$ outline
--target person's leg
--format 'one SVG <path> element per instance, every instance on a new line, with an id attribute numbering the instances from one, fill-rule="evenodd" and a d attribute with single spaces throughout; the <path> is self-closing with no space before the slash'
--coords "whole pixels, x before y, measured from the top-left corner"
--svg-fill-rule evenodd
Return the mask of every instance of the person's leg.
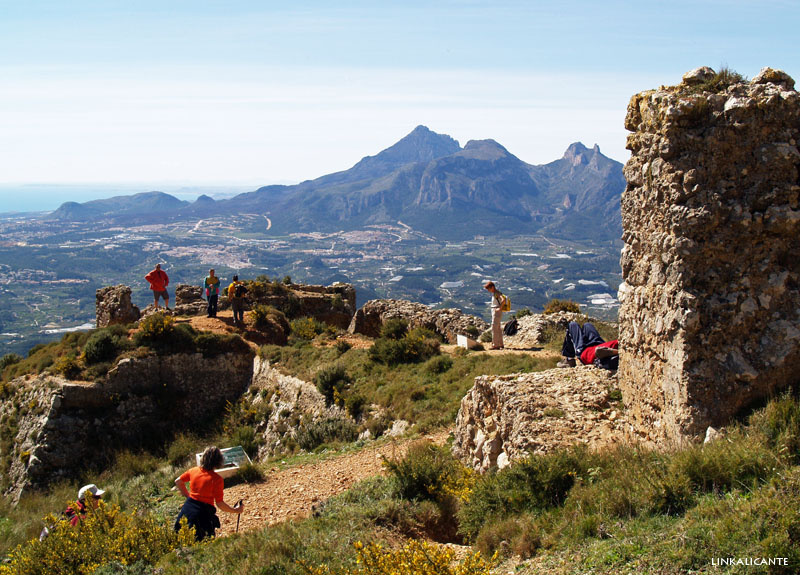
<path id="1" fill-rule="evenodd" d="M 209 302 L 211 310 L 211 315 L 212 317 L 216 317 L 217 313 L 218 301 L 218 295 L 214 294 L 216 295 L 211 295 L 209 298 Z"/>
<path id="2" fill-rule="evenodd" d="M 494 349 L 503 348 L 502 320 L 502 311 L 500 308 L 496 308 L 493 313 L 492 324 L 492 348 Z"/>
<path id="3" fill-rule="evenodd" d="M 587 322 L 583 325 L 582 332 L 583 342 L 582 347 L 578 354 L 580 354 L 583 349 L 604 343 L 605 341 L 600 335 L 599 333 L 592 323 Z M 577 345 L 576 350 L 577 352 Z"/>
<path id="4" fill-rule="evenodd" d="M 578 353 L 577 350 L 583 341 L 583 336 L 579 324 L 573 321 L 569 323 L 562 346 L 562 360 L 557 363 L 557 367 L 575 367 L 576 363 L 575 358 Z"/>
<path id="5" fill-rule="evenodd" d="M 154 290 L 153 292 L 154 298 L 154 305 L 155 309 L 159 309 L 159 292 Z"/>

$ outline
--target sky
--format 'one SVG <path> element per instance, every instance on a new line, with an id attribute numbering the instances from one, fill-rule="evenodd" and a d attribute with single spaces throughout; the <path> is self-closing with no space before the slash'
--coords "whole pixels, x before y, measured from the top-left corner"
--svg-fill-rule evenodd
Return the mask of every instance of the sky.
<path id="1" fill-rule="evenodd" d="M 343 170 L 393 144 L 421 124 L 460 141 L 493 138 L 526 163 L 542 164 L 559 159 L 571 142 L 580 141 L 621 162 L 628 160 L 623 122 L 628 99 L 637 92 L 678 83 L 684 73 L 699 66 L 728 67 L 752 78 L 764 66 L 779 68 L 800 80 L 800 49 L 796 46 L 800 2 L 787 0 L 733 1 L 702 0 L 573 2 L 453 0 L 429 1 L 171 1 L 0 0 L 0 185 L 121 183 L 135 186 L 231 185 L 255 188 L 272 183 L 292 183 Z"/>

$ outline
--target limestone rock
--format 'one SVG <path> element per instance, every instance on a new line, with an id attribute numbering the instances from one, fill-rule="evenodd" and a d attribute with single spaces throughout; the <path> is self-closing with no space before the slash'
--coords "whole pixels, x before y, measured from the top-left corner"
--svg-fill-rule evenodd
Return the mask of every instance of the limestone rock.
<path id="1" fill-rule="evenodd" d="M 572 369 L 555 369 L 535 373 L 477 377 L 473 387 L 462 400 L 454 434 L 453 453 L 466 464 L 480 471 L 486 471 L 494 467 L 503 467 L 530 454 L 542 454 L 578 443 L 583 443 L 595 448 L 622 440 L 627 426 L 626 419 L 609 399 L 609 393 L 616 385 L 616 377 L 612 372 L 588 366 L 580 366 Z M 609 416 L 616 412 L 614 419 Z"/>
<path id="2" fill-rule="evenodd" d="M 518 332 L 512 336 L 504 336 L 504 344 L 505 348 L 524 349 L 532 349 L 546 344 L 550 338 L 555 336 L 563 338 L 568 325 L 571 321 L 576 321 L 582 324 L 591 320 L 586 315 L 561 311 L 553 314 L 532 314 L 518 318 Z"/>
<path id="3" fill-rule="evenodd" d="M 464 314 L 459 309 L 431 309 L 423 304 L 402 300 L 382 299 L 368 301 L 357 311 L 350 324 L 348 331 L 372 337 L 379 337 L 382 324 L 391 319 L 403 319 L 407 321 L 410 328 L 419 327 L 430 329 L 444 337 L 448 343 L 456 343 L 458 334 L 482 333 L 489 325 L 482 319 Z"/>
<path id="4" fill-rule="evenodd" d="M 178 284 L 175 289 L 175 300 L 174 311 L 176 315 L 187 316 L 204 315 L 207 311 L 207 303 L 202 297 L 202 286 L 198 286 L 183 284 Z M 220 300 L 224 299 L 220 296 Z"/>
<path id="5" fill-rule="evenodd" d="M 782 71 L 765 69 L 753 81 L 734 83 L 715 93 L 688 91 L 686 84 L 636 94 L 631 100 L 625 120 L 631 157 L 624 170 L 628 185 L 622 196 L 623 246 L 621 261 L 623 282 L 620 286 L 620 387 L 631 419 L 643 439 L 664 445 L 702 439 L 707 427 L 725 425 L 739 410 L 793 382 L 800 367 L 800 182 L 800 94 L 792 89 L 794 81 Z"/>
<path id="6" fill-rule="evenodd" d="M 701 84 L 714 77 L 715 71 L 709 67 L 700 67 L 687 72 L 682 78 L 682 82 L 689 85 Z"/>
<path id="7" fill-rule="evenodd" d="M 253 352 L 231 353 L 205 359 L 201 354 L 179 354 L 168 356 L 147 355 L 121 359 L 101 382 L 73 382 L 45 374 L 34 377 L 23 376 L 10 382 L 8 392 L 13 396 L 0 404 L 0 417 L 17 422 L 17 432 L 12 444 L 11 465 L 4 480 L 11 486 L 6 493 L 16 499 L 24 489 L 43 487 L 61 479 L 74 479 L 88 467 L 107 463 L 115 447 L 125 446 L 132 449 L 161 444 L 173 432 L 205 425 L 223 411 L 228 402 L 236 401 L 250 384 L 253 371 Z"/>
<path id="8" fill-rule="evenodd" d="M 308 423 L 327 418 L 346 417 L 344 411 L 335 406 L 328 407 L 324 397 L 313 384 L 291 376 L 284 375 L 270 365 L 269 361 L 256 356 L 254 363 L 252 389 L 260 391 L 250 399 L 257 411 L 265 411 L 270 415 L 262 421 L 256 423 L 255 431 L 263 440 L 257 458 L 264 459 L 284 452 L 297 435 L 301 422 Z M 262 402 L 268 402 L 270 408 L 265 410 L 255 407 Z"/>
<path id="9" fill-rule="evenodd" d="M 122 285 L 116 286 L 110 286 L 96 290 L 96 324 L 98 328 L 106 327 L 113 324 L 126 324 L 134 322 L 138 320 L 140 316 L 140 309 L 131 303 L 131 291 L 130 287 Z"/>

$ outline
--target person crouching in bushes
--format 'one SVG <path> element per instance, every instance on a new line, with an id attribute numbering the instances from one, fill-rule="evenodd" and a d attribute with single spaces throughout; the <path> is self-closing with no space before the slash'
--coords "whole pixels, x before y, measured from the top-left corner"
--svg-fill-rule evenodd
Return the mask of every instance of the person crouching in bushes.
<path id="1" fill-rule="evenodd" d="M 182 507 L 174 525 L 176 532 L 180 529 L 181 518 L 186 517 L 188 525 L 195 529 L 196 540 L 200 541 L 207 536 L 211 537 L 215 536 L 215 531 L 220 525 L 215 506 L 222 510 L 230 513 L 241 514 L 243 510 L 243 504 L 232 507 L 223 500 L 224 479 L 213 470 L 220 467 L 224 464 L 224 457 L 219 448 L 213 446 L 207 448 L 202 454 L 200 466 L 189 469 L 175 480 L 175 484 L 179 491 L 187 498 Z M 185 485 L 189 481 L 189 490 Z"/>

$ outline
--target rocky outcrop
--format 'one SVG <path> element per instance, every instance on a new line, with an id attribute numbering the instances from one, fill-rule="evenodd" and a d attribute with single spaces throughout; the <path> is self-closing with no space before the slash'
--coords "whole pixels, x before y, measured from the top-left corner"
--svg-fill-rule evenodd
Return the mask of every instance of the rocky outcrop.
<path id="1" fill-rule="evenodd" d="M 347 329 L 355 312 L 356 293 L 354 288 L 348 284 L 338 283 L 328 286 L 297 284 L 266 284 L 259 282 L 251 282 L 247 284 L 249 289 L 246 302 L 247 309 L 259 304 L 273 307 L 282 311 L 290 318 L 308 316 L 341 329 Z"/>
<path id="2" fill-rule="evenodd" d="M 106 327 L 113 324 L 125 324 L 132 323 L 138 320 L 140 316 L 140 309 L 131 303 L 131 288 L 124 285 L 118 285 L 116 286 L 110 286 L 96 290 L 96 324 L 98 328 Z"/>
<path id="3" fill-rule="evenodd" d="M 612 400 L 617 378 L 610 372 L 588 366 L 580 366 L 572 369 L 555 369 L 537 373 L 477 377 L 473 387 L 462 400 L 456 423 L 453 453 L 466 464 L 482 472 L 494 467 L 501 467 L 532 454 L 543 454 L 578 443 L 586 444 L 593 449 L 623 440 L 626 424 L 620 411 L 621 405 Z"/>
<path id="4" fill-rule="evenodd" d="M 628 184 L 622 198 L 623 241 L 621 264 L 624 283 L 620 287 L 620 387 L 633 422 L 643 438 L 664 445 L 703 437 L 708 426 L 723 425 L 741 409 L 796 380 L 800 362 L 800 151 L 800 96 L 788 74 L 767 68 L 747 83 L 703 67 L 687 74 L 680 85 L 639 93 L 631 99 L 625 120 L 632 157 L 624 168 Z"/>
<path id="5" fill-rule="evenodd" d="M 391 319 L 403 319 L 407 321 L 410 328 L 423 327 L 431 330 L 441 335 L 448 343 L 456 343 L 456 335 L 476 335 L 487 329 L 488 325 L 484 320 L 463 313 L 457 309 L 431 309 L 422 304 L 403 300 L 382 299 L 368 301 L 357 311 L 347 331 L 372 337 L 379 337 L 382 324 Z"/>
<path id="6" fill-rule="evenodd" d="M 504 336 L 504 347 L 514 349 L 532 349 L 548 343 L 555 338 L 563 339 L 568 325 L 572 320 L 582 324 L 592 320 L 583 314 L 563 312 L 548 314 L 533 314 L 517 318 L 518 330 L 514 336 Z"/>
<path id="7" fill-rule="evenodd" d="M 184 429 L 202 430 L 224 410 L 228 402 L 236 401 L 250 384 L 253 373 L 253 352 L 246 352 L 206 358 L 199 354 L 180 354 L 169 356 L 146 355 L 121 359 L 101 383 L 77 383 L 46 375 L 19 378 L 12 383 L 13 397 L 0 405 L 0 418 L 15 424 L 8 427 L 16 432 L 13 438 L 3 437 L 3 447 L 11 452 L 2 454 L 11 463 L 3 472 L 7 493 L 17 496 L 26 487 L 41 487 L 63 478 L 74 478 L 87 469 L 108 462 L 117 448 L 124 447 L 130 449 L 158 446 L 173 432 Z"/>
<path id="8" fill-rule="evenodd" d="M 345 413 L 337 406 L 327 407 L 324 396 L 310 383 L 295 377 L 285 375 L 270 366 L 269 361 L 256 356 L 254 365 L 252 389 L 259 392 L 253 394 L 251 401 L 253 411 L 263 414 L 262 419 L 255 424 L 255 432 L 260 436 L 262 444 L 258 453 L 258 458 L 262 459 L 284 452 L 294 441 L 301 422 L 307 423 L 326 418 L 346 417 Z"/>
<path id="9" fill-rule="evenodd" d="M 179 284 L 175 289 L 175 302 L 174 311 L 176 315 L 186 316 L 203 315 L 207 314 L 207 303 L 202 297 L 203 288 L 199 286 L 183 284 Z"/>

